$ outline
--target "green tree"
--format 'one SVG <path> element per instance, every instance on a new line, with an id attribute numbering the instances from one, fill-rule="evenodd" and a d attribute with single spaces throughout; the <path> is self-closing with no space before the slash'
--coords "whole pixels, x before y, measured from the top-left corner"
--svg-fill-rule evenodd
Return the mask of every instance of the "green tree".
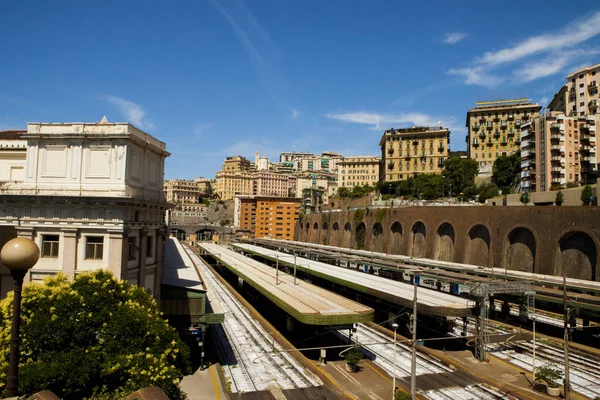
<path id="1" fill-rule="evenodd" d="M 346 362 L 351 371 L 356 371 L 360 369 L 360 365 L 362 358 L 362 354 L 358 348 L 356 347 L 353 348 L 347 352 L 345 359 Z"/>
<path id="2" fill-rule="evenodd" d="M 582 190 L 581 197 L 582 202 L 586 205 L 589 205 L 592 199 L 593 193 L 592 187 L 589 185 L 585 185 L 584 189 Z"/>
<path id="3" fill-rule="evenodd" d="M 116 279 L 107 271 L 97 271 L 80 275 L 72 282 L 63 275 L 47 279 L 45 284 L 33 283 L 24 286 L 23 293 L 19 382 L 19 392 L 31 394 L 44 389 L 51 390 L 63 399 L 76 399 L 91 398 L 116 399 L 147 386 L 160 386 L 171 399 L 185 398 L 177 385 L 189 368 L 189 351 L 175 332 L 161 316 L 154 299 L 142 288 Z M 5 391 L 13 296 L 12 292 L 0 303 L 0 386 L 0 391 Z"/>
<path id="4" fill-rule="evenodd" d="M 480 203 L 484 203 L 489 199 L 498 196 L 499 192 L 498 187 L 495 185 L 491 183 L 482 183 L 478 188 L 479 195 L 478 200 Z"/>
<path id="5" fill-rule="evenodd" d="M 521 161 L 520 153 L 516 153 L 509 156 L 502 156 L 496 159 L 493 165 L 492 172 L 492 182 L 501 190 L 503 194 L 509 194 L 510 190 L 518 181 L 521 169 L 520 165 Z"/>
<path id="6" fill-rule="evenodd" d="M 556 194 L 555 199 L 555 203 L 557 206 L 561 206 L 564 202 L 564 196 L 562 191 L 558 191 Z"/>
<path id="7" fill-rule="evenodd" d="M 411 396 L 410 394 L 399 389 L 398 388 L 394 394 L 394 400 L 411 400 Z"/>
<path id="8" fill-rule="evenodd" d="M 465 188 L 474 184 L 474 180 L 478 173 L 478 163 L 473 159 L 467 159 L 455 156 L 448 159 L 444 162 L 444 169 L 441 171 L 443 176 L 449 184 L 449 188 L 447 187 L 452 193 L 452 195 L 456 196 L 465 190 Z"/>
<path id="9" fill-rule="evenodd" d="M 337 194 L 338 196 L 343 198 L 344 197 L 350 197 L 351 192 L 350 191 L 347 187 L 340 187 L 339 189 L 338 187 L 338 192 Z"/>
<path id="10" fill-rule="evenodd" d="M 443 183 L 444 179 L 441 175 L 437 174 L 424 173 L 418 175 L 415 179 L 418 189 L 418 194 L 423 198 L 427 200 L 433 200 L 442 197 L 444 193 L 443 188 Z"/>
<path id="11" fill-rule="evenodd" d="M 530 197 L 529 192 L 523 192 L 520 197 L 520 202 L 521 202 L 526 205 L 530 202 Z"/>

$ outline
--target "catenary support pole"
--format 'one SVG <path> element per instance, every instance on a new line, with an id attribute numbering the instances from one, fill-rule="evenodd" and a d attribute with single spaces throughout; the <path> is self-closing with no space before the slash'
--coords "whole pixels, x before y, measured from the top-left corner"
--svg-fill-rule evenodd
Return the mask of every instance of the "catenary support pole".
<path id="1" fill-rule="evenodd" d="M 416 350 L 417 342 L 416 338 L 417 330 L 417 285 L 416 280 L 414 280 L 414 294 L 413 303 L 412 326 L 412 351 L 411 374 L 411 399 L 416 400 Z"/>

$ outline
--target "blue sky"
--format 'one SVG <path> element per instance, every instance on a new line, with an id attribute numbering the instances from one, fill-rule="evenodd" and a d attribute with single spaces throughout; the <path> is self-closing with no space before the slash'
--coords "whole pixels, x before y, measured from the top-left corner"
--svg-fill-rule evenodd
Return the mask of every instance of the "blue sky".
<path id="1" fill-rule="evenodd" d="M 172 156 L 166 162 L 166 178 L 214 177 L 225 157 L 240 154 L 252 159 L 256 150 L 276 161 L 281 151 L 336 151 L 346 155 L 380 155 L 378 143 L 384 128 L 438 123 L 452 128 L 451 149 L 465 149 L 465 113 L 477 101 L 522 97 L 546 104 L 565 81 L 566 73 L 582 66 L 600 62 L 600 5 L 599 1 L 420 1 L 283 0 L 111 1 L 4 1 L 0 2 L 0 129 L 25 127 L 27 122 L 99 121 L 105 114 L 111 122 L 128 121 L 166 142 Z"/>

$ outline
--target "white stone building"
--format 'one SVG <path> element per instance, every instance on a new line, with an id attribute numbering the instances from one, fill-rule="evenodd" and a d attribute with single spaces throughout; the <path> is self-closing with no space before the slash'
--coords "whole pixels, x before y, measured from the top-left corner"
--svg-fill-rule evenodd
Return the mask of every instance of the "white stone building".
<path id="1" fill-rule="evenodd" d="M 111 270 L 117 277 L 144 287 L 158 298 L 160 291 L 165 230 L 164 217 L 166 205 L 163 192 L 164 161 L 169 154 L 164 143 L 127 123 L 109 123 L 104 119 L 99 123 L 29 123 L 26 132 L 0 132 L 0 247 L 13 237 L 29 237 L 37 243 L 41 251 L 40 260 L 28 274 L 26 280 L 40 280 L 47 276 L 62 272 L 71 277 L 82 272 L 100 268 Z M 7 269 L 0 263 L 0 296 L 4 297 L 12 287 L 12 279 Z"/>

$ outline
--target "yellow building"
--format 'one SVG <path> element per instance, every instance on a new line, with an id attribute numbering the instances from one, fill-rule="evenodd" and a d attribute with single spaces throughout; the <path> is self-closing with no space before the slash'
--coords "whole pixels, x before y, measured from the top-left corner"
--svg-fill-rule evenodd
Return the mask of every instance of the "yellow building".
<path id="1" fill-rule="evenodd" d="M 600 98 L 598 88 L 598 81 L 600 78 L 600 63 L 596 65 L 585 67 L 570 73 L 567 77 L 567 88 L 566 92 L 567 98 L 567 110 L 570 116 L 577 116 L 594 115 L 598 113 L 598 107 L 600 103 Z"/>
<path id="2" fill-rule="evenodd" d="M 251 195 L 253 192 L 253 179 L 250 170 L 250 161 L 241 156 L 236 156 L 232 157 L 227 157 L 224 162 L 221 171 L 216 172 L 215 189 L 216 194 L 223 200 L 231 200 L 237 195 Z"/>
<path id="3" fill-rule="evenodd" d="M 444 161 L 448 158 L 450 133 L 448 129 L 440 127 L 418 127 L 386 130 L 382 136 L 379 144 L 381 148 L 383 169 L 382 180 L 389 181 L 402 180 L 419 173 L 440 173 L 444 165 Z"/>
<path id="4" fill-rule="evenodd" d="M 369 156 L 355 156 L 353 157 L 346 157 L 337 163 L 338 173 L 338 188 L 344 187 L 351 188 L 355 186 L 374 185 L 378 182 L 380 169 L 381 158 Z"/>
<path id="5" fill-rule="evenodd" d="M 478 162 L 481 171 L 491 172 L 491 168 L 494 162 L 498 157 L 511 154 L 520 150 L 520 127 L 522 123 L 538 116 L 541 108 L 538 104 L 532 103 L 525 98 L 510 100 L 502 100 L 486 102 L 477 102 L 475 107 L 470 109 L 467 114 L 466 125 L 468 129 L 467 142 L 468 156 Z"/>

